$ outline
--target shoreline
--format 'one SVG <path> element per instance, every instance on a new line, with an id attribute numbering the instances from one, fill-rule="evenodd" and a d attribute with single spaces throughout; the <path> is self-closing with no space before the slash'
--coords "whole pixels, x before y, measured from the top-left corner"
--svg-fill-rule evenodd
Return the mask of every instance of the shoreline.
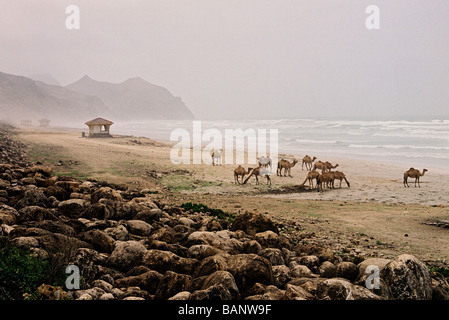
<path id="1" fill-rule="evenodd" d="M 402 184 L 402 176 L 405 169 L 388 163 L 353 160 L 334 157 L 326 159 L 339 165 L 338 169 L 345 173 L 351 184 L 350 189 L 343 183 L 343 187 L 322 192 L 308 191 L 299 193 L 283 191 L 302 183 L 307 173 L 299 163 L 292 169 L 293 178 L 272 176 L 272 186 L 268 187 L 263 178 L 257 186 L 253 177 L 244 185 L 235 185 L 233 174 L 236 165 L 213 166 L 204 164 L 198 165 L 173 165 L 169 158 L 170 146 L 146 138 L 129 136 L 95 139 L 81 138 L 81 132 L 70 131 L 18 129 L 18 139 L 29 146 L 34 161 L 38 160 L 52 167 L 57 175 L 65 175 L 83 180 L 93 178 L 99 181 L 109 181 L 113 183 L 127 183 L 130 188 L 136 187 L 150 190 L 153 198 L 176 205 L 187 202 L 200 203 L 235 214 L 248 210 L 257 209 L 268 214 L 275 221 L 286 221 L 300 225 L 303 233 L 311 235 L 310 241 L 322 241 L 334 243 L 336 251 L 341 250 L 341 242 L 351 246 L 354 240 L 362 246 L 362 251 L 367 255 L 391 257 L 399 253 L 407 252 L 427 261 L 445 261 L 449 256 L 449 243 L 447 229 L 424 224 L 429 220 L 445 220 L 449 215 L 449 200 L 443 187 L 449 183 L 449 174 L 443 171 L 429 170 L 421 180 L 421 188 L 413 188 L 413 179 L 409 181 L 410 187 L 406 189 Z M 63 161 L 63 165 L 57 165 L 59 160 Z M 77 161 L 77 165 L 70 163 Z"/>

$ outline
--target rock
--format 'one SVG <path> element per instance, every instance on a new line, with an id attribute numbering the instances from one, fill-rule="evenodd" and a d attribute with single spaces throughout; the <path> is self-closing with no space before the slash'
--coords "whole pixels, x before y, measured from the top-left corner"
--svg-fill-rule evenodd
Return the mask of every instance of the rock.
<path id="1" fill-rule="evenodd" d="M 227 262 L 227 269 L 233 276 L 238 286 L 243 292 L 249 289 L 254 283 L 258 282 L 263 283 L 268 285 L 273 284 L 273 275 L 271 263 L 266 259 L 254 254 L 238 254 L 236 255 L 231 255 Z"/>
<path id="2" fill-rule="evenodd" d="M 76 192 L 80 189 L 79 188 L 80 183 L 76 181 L 56 181 L 54 184 L 54 185 L 62 188 L 67 191 L 66 192 L 70 194 L 71 193 Z M 57 179 L 61 179 L 61 177 L 60 177 Z"/>
<path id="3" fill-rule="evenodd" d="M 432 284 L 429 271 L 426 265 L 417 259 L 413 255 L 403 254 L 387 264 L 380 272 L 380 276 L 385 285 L 389 287 L 393 298 L 400 300 L 428 300 L 432 299 Z"/>
<path id="4" fill-rule="evenodd" d="M 206 244 L 200 244 L 198 245 L 194 245 L 189 248 L 187 252 L 187 256 L 190 258 L 193 258 L 198 260 L 202 260 L 210 256 L 217 255 L 220 251 L 220 250 Z"/>
<path id="5" fill-rule="evenodd" d="M 276 265 L 272 267 L 274 285 L 275 285 L 280 288 L 284 288 L 285 284 L 289 281 L 291 280 L 290 274 L 291 274 L 290 270 L 287 266 L 283 265 Z"/>
<path id="6" fill-rule="evenodd" d="M 37 183 L 35 179 L 30 177 L 27 177 L 20 179 L 20 182 L 24 185 L 37 185 Z"/>
<path id="7" fill-rule="evenodd" d="M 19 213 L 16 209 L 5 204 L 0 204 L 0 224 L 11 225 L 15 224 L 19 217 L 20 217 Z"/>
<path id="8" fill-rule="evenodd" d="M 244 241 L 241 251 L 243 253 L 245 253 L 250 254 L 248 253 L 258 254 L 261 249 L 262 251 L 262 246 L 255 240 Z"/>
<path id="9" fill-rule="evenodd" d="M 104 230 L 106 234 L 107 234 L 113 238 L 114 239 L 120 241 L 128 241 L 129 239 L 129 233 L 127 228 L 123 225 L 117 225 L 119 226 L 107 228 Z"/>
<path id="10" fill-rule="evenodd" d="M 96 287 L 101 289 L 105 291 L 106 293 L 110 293 L 112 291 L 113 287 L 113 285 L 103 280 L 98 279 L 98 280 L 93 281 L 91 284 L 92 287 Z"/>
<path id="11" fill-rule="evenodd" d="M 18 211 L 19 210 L 25 207 L 31 206 L 35 206 L 46 207 L 49 201 L 42 190 L 37 188 L 33 188 L 28 190 L 24 192 L 23 197 L 16 203 L 15 207 Z"/>
<path id="12" fill-rule="evenodd" d="M 191 293 L 187 291 L 182 291 L 167 299 L 170 300 L 191 300 L 190 297 L 191 297 Z"/>
<path id="13" fill-rule="evenodd" d="M 113 219 L 115 215 L 115 211 L 114 208 L 106 204 L 102 203 L 96 203 L 87 207 L 83 213 L 82 213 L 81 217 L 87 219 L 93 219 L 106 220 Z"/>
<path id="14" fill-rule="evenodd" d="M 152 230 L 152 226 L 149 224 L 141 220 L 130 220 L 128 221 L 124 221 L 123 224 L 131 234 L 134 234 L 139 236 L 143 236 L 145 237 L 150 235 Z"/>
<path id="15" fill-rule="evenodd" d="M 285 264 L 285 260 L 283 254 L 281 250 L 276 248 L 265 248 L 267 249 L 260 250 L 258 254 L 260 256 L 265 258 L 269 260 L 272 265 L 272 266 L 283 265 Z"/>
<path id="16" fill-rule="evenodd" d="M 247 300 L 280 300 L 284 297 L 285 293 L 285 290 L 282 290 L 273 285 L 268 285 L 265 290 L 263 294 L 258 295 L 248 296 L 244 299 Z"/>
<path id="17" fill-rule="evenodd" d="M 95 250 L 99 252 L 110 253 L 114 250 L 114 246 L 115 240 L 105 232 L 100 230 L 90 230 L 79 234 L 79 238 L 84 241 L 91 244 Z"/>
<path id="18" fill-rule="evenodd" d="M 171 271 L 167 271 L 163 276 L 156 291 L 155 295 L 155 299 L 160 299 L 165 300 L 175 295 L 180 292 L 187 291 L 191 291 L 193 287 L 193 280 L 191 276 L 186 274 L 179 274 L 175 272 Z"/>
<path id="19" fill-rule="evenodd" d="M 18 237 L 11 240 L 10 243 L 12 246 L 24 248 L 28 249 L 33 248 L 38 248 L 39 246 L 39 241 L 36 239 L 32 237 Z"/>
<path id="20" fill-rule="evenodd" d="M 343 278 L 347 279 L 352 282 L 356 279 L 359 273 L 359 271 L 357 267 L 354 263 L 350 262 L 342 262 L 337 265 L 336 276 L 337 277 Z"/>
<path id="21" fill-rule="evenodd" d="M 234 300 L 239 298 L 239 290 L 237 286 L 233 276 L 229 272 L 225 271 L 217 271 L 206 277 L 201 286 L 200 290 L 194 291 L 190 297 L 193 300 L 218 300 Z"/>
<path id="22" fill-rule="evenodd" d="M 313 272 L 318 271 L 320 260 L 317 256 L 311 255 L 307 255 L 309 256 L 304 256 L 295 258 L 294 261 L 295 261 L 301 265 L 305 265 L 307 267 Z"/>
<path id="23" fill-rule="evenodd" d="M 74 229 L 74 228 L 67 224 L 66 224 L 59 220 L 44 220 L 40 221 L 30 221 L 26 223 L 27 226 L 41 229 L 49 231 L 53 233 L 57 233 L 72 237 L 74 237 L 77 233 Z"/>
<path id="24" fill-rule="evenodd" d="M 232 223 L 230 227 L 231 231 L 241 230 L 250 235 L 254 235 L 258 233 L 270 230 L 279 235 L 278 229 L 272 221 L 265 215 L 256 211 L 250 212 L 246 211 L 246 212 L 237 216 Z"/>
<path id="25" fill-rule="evenodd" d="M 199 263 L 199 261 L 195 259 L 189 258 L 183 258 L 179 256 L 174 253 L 167 251 L 163 251 L 155 249 L 151 249 L 146 251 L 142 259 L 142 264 L 148 267 L 153 270 L 161 272 L 165 272 L 167 270 L 171 270 L 178 273 L 189 274 L 193 273 L 196 267 Z"/>
<path id="26" fill-rule="evenodd" d="M 113 294 L 111 293 L 106 293 L 102 295 L 101 295 L 99 299 L 99 300 L 103 301 L 114 300 L 115 298 Z"/>
<path id="27" fill-rule="evenodd" d="M 287 283 L 285 292 L 283 298 L 282 296 L 282 300 L 311 300 L 315 297 L 311 294 L 306 290 L 300 286 L 289 284 L 288 285 Z"/>
<path id="28" fill-rule="evenodd" d="M 37 289 L 38 294 L 45 300 L 63 300 L 68 299 L 68 294 L 61 287 L 57 286 L 53 286 L 45 284 L 41 284 Z"/>
<path id="29" fill-rule="evenodd" d="M 319 267 L 319 273 L 322 278 L 333 278 L 336 276 L 337 272 L 337 268 L 334 264 L 329 261 L 324 261 Z"/>
<path id="30" fill-rule="evenodd" d="M 43 208 L 38 206 L 28 206 L 19 210 L 19 216 L 20 214 L 19 223 L 23 223 L 29 221 L 36 221 L 40 222 L 44 220 L 57 220 L 57 218 L 53 212 L 48 209 Z"/>
<path id="31" fill-rule="evenodd" d="M 222 231 L 196 231 L 190 234 L 187 239 L 188 243 L 187 246 L 198 244 L 206 244 L 218 249 L 225 251 L 231 254 L 239 253 L 243 244 L 240 241 L 232 237 L 233 233 L 227 230 Z"/>
<path id="32" fill-rule="evenodd" d="M 156 291 L 163 276 L 163 275 L 156 271 L 152 270 L 135 276 L 131 276 L 123 278 L 116 280 L 115 285 L 118 287 L 138 287 L 150 293 L 150 294 L 154 294 Z"/>
<path id="33" fill-rule="evenodd" d="M 312 272 L 307 266 L 303 265 L 296 264 L 292 266 L 290 272 L 290 277 L 293 278 L 302 278 L 304 277 L 313 278 L 318 276 L 312 273 Z"/>
<path id="34" fill-rule="evenodd" d="M 81 216 L 85 209 L 89 206 L 89 202 L 85 200 L 81 199 L 72 199 L 68 200 L 65 200 L 60 202 L 58 206 L 58 212 L 61 214 L 70 218 L 77 218 Z"/>
<path id="35" fill-rule="evenodd" d="M 325 300 L 382 300 L 382 298 L 373 293 L 369 290 L 363 287 L 356 285 L 351 284 L 348 280 L 340 278 L 334 278 L 330 279 L 326 279 L 322 281 L 318 282 L 317 289 L 317 298 Z"/>
<path id="36" fill-rule="evenodd" d="M 62 201 L 67 200 L 70 198 L 70 194 L 63 188 L 58 186 L 51 186 L 46 188 L 45 187 L 44 193 L 48 198 L 52 196 L 54 196 L 57 200 Z"/>
<path id="37" fill-rule="evenodd" d="M 200 276 L 203 276 L 208 275 L 216 271 L 223 270 L 227 270 L 228 266 L 228 262 L 230 255 L 226 254 L 218 254 L 216 255 L 210 256 L 202 260 L 199 264 L 195 271 L 194 276 L 196 278 Z"/>
<path id="38" fill-rule="evenodd" d="M 128 270 L 137 265 L 141 264 L 142 258 L 146 251 L 144 245 L 139 242 L 130 240 L 125 242 L 119 241 L 115 242 L 115 247 L 113 251 L 109 257 L 107 263 L 113 267 L 119 270 L 124 271 Z"/>
<path id="39" fill-rule="evenodd" d="M 98 203 L 100 199 L 107 199 L 117 201 L 123 201 L 123 200 L 119 192 L 116 191 L 109 187 L 102 187 L 94 191 L 91 195 L 91 203 L 93 204 Z"/>

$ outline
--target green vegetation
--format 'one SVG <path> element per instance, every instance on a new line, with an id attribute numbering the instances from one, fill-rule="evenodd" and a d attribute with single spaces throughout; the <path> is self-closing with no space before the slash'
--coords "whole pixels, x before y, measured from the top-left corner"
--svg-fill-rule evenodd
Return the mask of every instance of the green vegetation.
<path id="1" fill-rule="evenodd" d="M 65 270 L 51 258 L 46 259 L 38 257 L 32 255 L 30 251 L 22 248 L 8 246 L 4 240 L 0 238 L 0 300 L 19 300 L 24 299 L 24 295 L 28 295 L 32 299 L 39 299 L 39 296 L 36 292 L 38 287 L 43 283 L 61 287 L 65 281 Z"/>
<path id="2" fill-rule="evenodd" d="M 444 276 L 445 278 L 449 278 L 449 268 L 439 267 L 430 267 L 429 270 L 440 274 Z"/>
<path id="3" fill-rule="evenodd" d="M 219 209 L 212 209 L 207 206 L 207 205 L 188 202 L 189 203 L 184 203 L 180 206 L 185 210 L 191 210 L 194 212 L 198 212 L 207 213 L 217 218 L 218 219 L 222 219 L 227 220 L 231 222 L 235 219 L 235 214 L 224 212 L 223 210 Z"/>

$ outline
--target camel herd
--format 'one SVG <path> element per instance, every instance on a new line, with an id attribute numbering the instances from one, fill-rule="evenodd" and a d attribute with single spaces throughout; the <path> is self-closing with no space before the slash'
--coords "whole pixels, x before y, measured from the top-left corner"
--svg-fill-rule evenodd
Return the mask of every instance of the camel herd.
<path id="1" fill-rule="evenodd" d="M 349 189 L 350 183 L 343 172 L 339 171 L 332 171 L 340 165 L 338 164 L 332 165 L 329 161 L 324 162 L 319 160 L 315 162 L 318 158 L 307 155 L 302 160 L 302 171 L 305 167 L 308 172 L 304 182 L 298 186 L 304 186 L 308 182 L 309 189 L 315 189 L 318 191 L 324 191 L 325 188 L 330 189 L 335 189 L 335 181 L 339 181 L 338 189 L 342 187 L 343 179 Z M 253 175 L 258 186 L 259 182 L 259 177 L 265 177 L 267 185 L 271 186 L 271 176 L 272 160 L 268 157 L 262 157 L 258 159 L 259 161 L 259 166 L 254 168 L 248 168 L 246 171 L 240 164 L 234 171 L 234 184 L 246 184 Z M 292 177 L 291 170 L 299 161 L 296 158 L 291 161 L 279 159 L 276 173 L 278 177 Z M 420 177 L 424 175 L 427 169 L 423 169 L 422 174 L 418 169 L 411 168 L 405 172 L 403 181 L 404 187 L 409 187 L 408 182 L 408 178 L 415 178 L 415 186 L 420 187 Z M 316 182 L 314 187 L 314 179 Z"/>

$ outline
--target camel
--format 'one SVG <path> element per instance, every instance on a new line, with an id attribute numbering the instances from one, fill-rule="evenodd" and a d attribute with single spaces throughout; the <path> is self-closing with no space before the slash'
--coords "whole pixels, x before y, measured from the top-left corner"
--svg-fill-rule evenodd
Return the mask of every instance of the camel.
<path id="1" fill-rule="evenodd" d="M 297 159 L 293 159 L 292 163 L 287 160 L 281 159 L 278 163 L 277 174 L 278 176 L 282 176 L 282 169 L 284 169 L 284 177 L 286 177 L 288 172 L 288 176 L 291 177 L 291 168 L 295 166 L 295 165 L 298 161 Z"/>
<path id="2" fill-rule="evenodd" d="M 268 156 L 263 156 L 259 158 L 258 159 L 259 166 L 266 168 L 269 166 L 271 172 L 272 165 L 272 161 L 270 157 Z"/>
<path id="3" fill-rule="evenodd" d="M 302 160 L 302 171 L 305 164 L 306 168 L 306 170 L 312 170 L 312 166 L 313 162 L 318 158 L 315 157 L 311 158 L 310 156 L 306 155 Z"/>
<path id="4" fill-rule="evenodd" d="M 222 165 L 222 153 L 223 149 L 221 149 L 217 150 L 213 149 L 210 154 L 211 154 L 212 159 L 212 163 L 215 167 L 215 163 L 214 161 L 216 158 L 217 162 L 217 165 Z"/>
<path id="5" fill-rule="evenodd" d="M 308 173 L 305 180 L 304 181 L 300 186 L 304 186 L 307 181 L 309 181 L 309 187 L 313 189 L 313 179 L 317 179 L 317 177 L 321 174 L 318 171 L 314 170 L 313 170 L 309 172 Z"/>
<path id="6" fill-rule="evenodd" d="M 404 179 L 403 181 L 404 187 L 409 187 L 408 182 L 408 178 L 415 178 L 415 188 L 417 183 L 418 183 L 418 187 L 420 187 L 420 183 L 419 181 L 421 176 L 424 176 L 425 172 L 429 171 L 427 169 L 423 169 L 423 170 L 422 174 L 419 170 L 412 168 L 411 168 L 405 172 L 404 173 Z"/>
<path id="7" fill-rule="evenodd" d="M 334 178 L 334 172 L 324 172 L 317 177 L 317 191 L 324 191 L 324 186 L 325 184 L 327 188 L 331 189 L 333 188 Z"/>
<path id="8" fill-rule="evenodd" d="M 322 171 L 322 173 L 327 172 L 325 171 L 330 171 L 335 168 L 339 166 L 339 164 L 337 164 L 334 166 L 329 162 L 328 161 L 324 162 L 320 161 L 318 161 L 314 164 L 313 169 L 314 170 L 318 169 Z"/>
<path id="9" fill-rule="evenodd" d="M 251 174 L 244 180 L 243 184 L 246 184 L 250 178 L 254 175 L 256 179 L 256 185 L 260 184 L 259 183 L 258 176 L 260 176 L 265 175 L 265 176 L 267 180 L 267 185 L 270 185 L 271 187 L 271 180 L 267 171 L 267 169 L 263 168 L 259 166 L 260 167 L 255 168 L 251 170 Z"/>
<path id="10" fill-rule="evenodd" d="M 340 181 L 339 188 L 341 188 L 342 179 L 343 181 L 344 179 L 349 189 L 350 185 L 350 184 L 346 177 L 344 173 L 339 171 L 335 171 L 334 173 L 333 171 L 334 180 L 338 180 Z"/>
<path id="11" fill-rule="evenodd" d="M 243 184 L 244 176 L 248 174 L 249 174 L 252 169 L 253 168 L 248 168 L 248 171 L 247 171 L 240 165 L 234 170 L 234 174 L 235 184 L 241 184 L 239 180 L 239 176 L 243 177 L 242 178 L 242 182 Z"/>

